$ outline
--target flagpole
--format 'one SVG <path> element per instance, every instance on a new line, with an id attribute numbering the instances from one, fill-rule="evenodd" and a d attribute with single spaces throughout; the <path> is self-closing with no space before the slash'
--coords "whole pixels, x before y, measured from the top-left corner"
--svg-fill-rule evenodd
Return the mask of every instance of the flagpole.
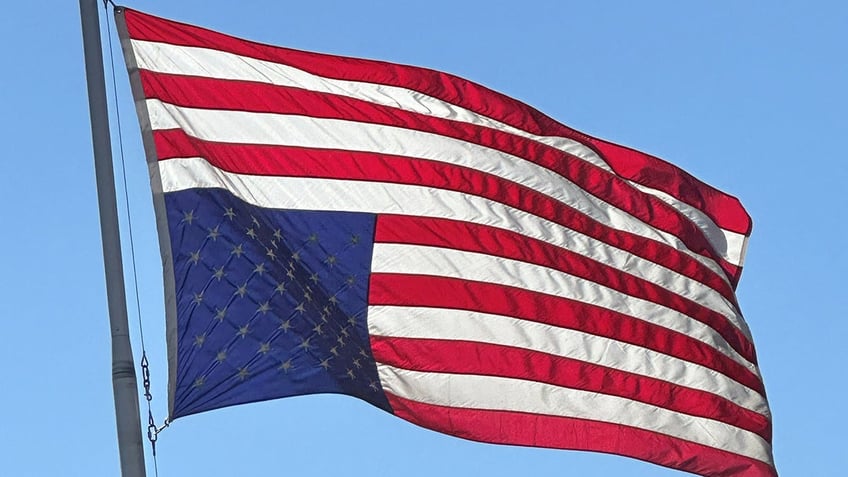
<path id="1" fill-rule="evenodd" d="M 142 477 L 146 475 L 139 410 L 137 381 L 129 333 L 116 200 L 107 105 L 98 9 L 98 0 L 79 0 L 81 19 L 96 179 L 99 208 L 112 348 L 112 377 L 121 471 L 122 477 Z"/>

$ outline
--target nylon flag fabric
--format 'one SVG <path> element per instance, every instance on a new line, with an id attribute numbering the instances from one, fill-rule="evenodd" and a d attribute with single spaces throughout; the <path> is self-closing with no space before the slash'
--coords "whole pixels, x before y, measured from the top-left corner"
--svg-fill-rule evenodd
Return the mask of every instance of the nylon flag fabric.
<path id="1" fill-rule="evenodd" d="M 478 441 L 620 454 L 706 476 L 775 476 L 771 446 L 771 420 L 752 340 L 734 295 L 752 222 L 738 201 L 657 158 L 579 133 L 522 103 L 464 79 L 428 69 L 306 52 L 255 43 L 126 9 L 116 11 L 147 153 L 165 271 L 171 419 L 230 405 L 312 393 L 341 393 L 355 396 L 422 427 Z"/>

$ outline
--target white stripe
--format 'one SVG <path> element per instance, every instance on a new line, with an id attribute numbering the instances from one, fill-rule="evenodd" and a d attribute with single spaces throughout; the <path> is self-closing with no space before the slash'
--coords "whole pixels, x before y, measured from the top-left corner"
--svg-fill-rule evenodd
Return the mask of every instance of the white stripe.
<path id="1" fill-rule="evenodd" d="M 703 232 L 710 243 L 718 250 L 725 250 L 722 257 L 734 265 L 740 266 L 744 261 L 748 236 L 719 228 L 712 219 L 698 209 L 662 191 L 645 186 L 632 181 L 627 181 L 634 187 L 646 193 L 653 195 L 672 206 L 689 219 Z"/>
<path id="2" fill-rule="evenodd" d="M 655 228 L 590 194 L 562 176 L 528 161 L 493 149 L 435 134 L 403 128 L 351 121 L 292 115 L 197 109 L 176 106 L 151 98 L 147 102 L 153 129 L 181 128 L 193 137 L 216 142 L 243 144 L 280 145 L 311 148 L 360 151 L 430 160 L 479 170 L 538 191 L 610 227 L 666 244 L 694 258 L 723 278 L 725 273 L 715 261 L 690 251 L 678 237 Z"/>
<path id="3" fill-rule="evenodd" d="M 510 133 L 546 144 L 579 157 L 607 171 L 611 171 L 610 167 L 592 150 L 581 143 L 568 138 L 539 136 L 511 126 L 461 107 L 410 89 L 381 84 L 326 78 L 286 65 L 242 56 L 222 51 L 196 47 L 182 46 L 138 40 L 131 40 L 139 68 L 159 73 L 199 76 L 218 79 L 249 81 L 280 86 L 295 87 L 317 92 L 339 95 L 434 117 L 469 123 Z"/>
<path id="4" fill-rule="evenodd" d="M 161 73 L 201 76 L 220 79 L 251 81 L 282 86 L 297 87 L 316 92 L 340 95 L 430 116 L 463 122 L 502 131 L 548 145 L 572 155 L 610 172 L 615 173 L 595 151 L 579 142 L 567 138 L 536 135 L 466 109 L 413 90 L 393 86 L 326 78 L 289 66 L 204 48 L 180 46 L 137 40 L 132 40 L 139 68 Z M 662 196 L 671 197 L 663 192 L 628 181 L 642 191 L 660 198 L 692 220 L 699 226 L 715 249 L 724 259 L 736 265 L 741 265 L 743 260 L 741 245 L 733 237 L 738 234 L 720 228 L 702 212 L 678 200 L 666 201 Z"/>
<path id="5" fill-rule="evenodd" d="M 671 291 L 699 303 L 728 308 L 725 298 L 709 287 L 669 269 L 556 224 L 503 204 L 467 194 L 412 185 L 308 178 L 243 175 L 219 170 L 202 158 L 182 158 L 158 162 L 164 193 L 193 188 L 223 188 L 249 203 L 262 207 L 281 209 L 328 210 L 395 214 L 454 219 L 510 230 L 575 252 L 629 274 L 643 278 Z M 743 332 L 750 341 L 750 334 L 743 321 L 739 321 Z"/>
<path id="6" fill-rule="evenodd" d="M 502 285 L 520 288 L 590 304 L 614 311 L 683 333 L 710 346 L 757 374 L 757 367 L 742 357 L 714 330 L 684 314 L 653 302 L 631 296 L 588 280 L 546 267 L 519 261 L 478 253 L 434 247 L 402 244 L 375 243 L 372 258 L 372 273 L 412 274 L 447 277 Z"/>
<path id="7" fill-rule="evenodd" d="M 756 459 L 771 464 L 770 445 L 758 435 L 717 421 L 678 413 L 655 406 L 619 397 L 555 386 L 548 384 L 511 378 L 455 374 L 417 372 L 378 364 L 378 372 L 384 390 L 402 398 L 433 405 L 473 409 L 508 411 L 586 419 L 629 426 L 671 436 Z"/>
<path id="8" fill-rule="evenodd" d="M 504 316 L 463 310 L 390 306 L 370 306 L 368 312 L 369 335 L 404 338 L 455 340 L 463 340 L 521 348 L 578 360 L 662 380 L 673 384 L 703 391 L 723 397 L 749 410 L 768 416 L 769 410 L 765 399 L 755 391 L 714 370 L 652 350 L 612 339 L 541 323 Z"/>

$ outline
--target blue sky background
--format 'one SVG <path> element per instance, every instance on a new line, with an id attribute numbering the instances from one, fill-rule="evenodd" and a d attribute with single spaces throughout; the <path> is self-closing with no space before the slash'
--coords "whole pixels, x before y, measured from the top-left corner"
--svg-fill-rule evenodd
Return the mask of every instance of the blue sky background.
<path id="1" fill-rule="evenodd" d="M 782 476 L 838 476 L 848 467 L 845 411 L 848 317 L 845 271 L 848 266 L 848 173 L 844 143 L 848 136 L 848 59 L 848 3 L 835 1 L 590 2 L 556 1 L 272 1 L 135 0 L 133 8 L 257 40 L 298 48 L 426 66 L 458 74 L 523 100 L 576 129 L 664 157 L 706 181 L 741 198 L 756 222 L 738 297 L 753 332 L 774 417 L 775 455 Z M 0 20 L 0 105 L 0 132 L 4 151 L 0 164 L 0 250 L 4 256 L 0 276 L 0 474 L 14 476 L 110 476 L 119 473 L 112 402 L 109 334 L 77 1 L 7 2 Z M 460 476 L 481 475 L 671 476 L 684 474 L 630 459 L 607 455 L 478 444 L 417 428 L 354 399 L 338 396 L 308 396 L 231 408 L 180 419 L 159 437 L 160 475 L 348 475 Z M 160 422 L 166 415 L 166 371 L 159 259 L 141 142 L 121 56 L 115 56 L 145 336 L 153 374 L 154 412 Z M 141 354 L 132 312 L 136 356 Z"/>

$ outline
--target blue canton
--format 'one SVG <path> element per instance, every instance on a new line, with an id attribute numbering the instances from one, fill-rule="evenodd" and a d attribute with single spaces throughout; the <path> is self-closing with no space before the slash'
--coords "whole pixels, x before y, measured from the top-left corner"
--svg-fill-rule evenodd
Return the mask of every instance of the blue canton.
<path id="1" fill-rule="evenodd" d="M 193 189 L 165 194 L 173 258 L 177 315 L 177 350 L 176 385 L 171 418 L 237 404 L 312 393 L 342 393 L 358 397 L 388 411 L 389 406 L 380 385 L 369 342 L 366 319 L 369 273 L 376 216 L 362 213 L 273 210 L 254 207 L 220 189 Z"/>

